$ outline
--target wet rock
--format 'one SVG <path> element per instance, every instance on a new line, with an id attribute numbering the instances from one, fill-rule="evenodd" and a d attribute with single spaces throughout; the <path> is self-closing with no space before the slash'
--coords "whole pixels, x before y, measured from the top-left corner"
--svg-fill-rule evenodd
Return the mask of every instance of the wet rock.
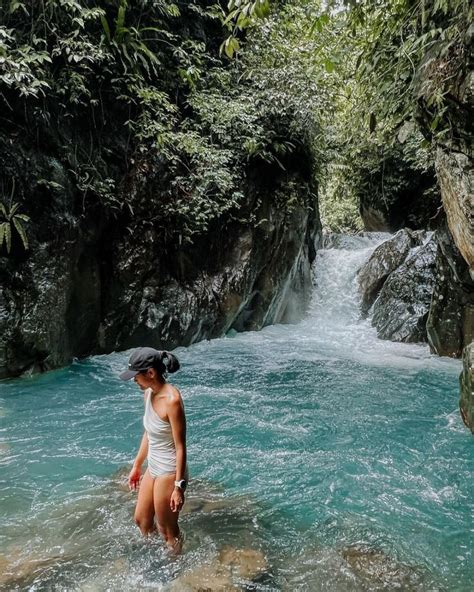
<path id="1" fill-rule="evenodd" d="M 15 262 L 0 258 L 0 378 L 41 371 L 63 366 L 76 357 L 121 350 L 145 344 L 162 349 L 168 349 L 223 335 L 230 330 L 255 330 L 276 322 L 293 322 L 301 318 L 309 302 L 312 288 L 311 264 L 315 256 L 314 244 L 320 232 L 317 204 L 305 171 L 296 171 L 274 174 L 271 185 L 249 184 L 247 214 L 253 218 L 252 224 L 222 220 L 190 245 L 167 244 L 164 256 L 164 244 L 151 225 L 143 229 L 143 218 L 149 215 L 150 203 L 145 203 L 143 216 L 137 215 L 132 234 L 117 226 L 106 229 L 100 221 L 73 217 L 62 224 L 56 220 L 55 236 L 38 244 L 32 227 L 30 237 L 33 247 L 26 261 Z M 160 179 L 150 179 L 146 192 L 159 201 Z M 295 193 L 291 207 L 285 206 L 289 192 Z"/>
<path id="2" fill-rule="evenodd" d="M 460 406 L 461 415 L 466 426 L 471 429 L 471 432 L 474 433 L 474 341 L 463 349 L 463 370 L 460 377 L 460 389 L 461 391 Z"/>
<path id="3" fill-rule="evenodd" d="M 30 552 L 25 556 L 24 550 L 19 548 L 15 549 L 9 549 L 8 555 L 4 555 L 0 556 L 0 589 L 10 591 L 31 589 L 36 579 L 41 576 L 59 569 L 73 560 L 73 556 L 64 554 L 60 555 L 53 555 L 46 557 L 35 552 Z"/>
<path id="4" fill-rule="evenodd" d="M 431 350 L 439 355 L 446 355 L 460 358 L 463 348 L 474 340 L 474 282 L 470 276 L 468 266 L 456 246 L 448 229 L 444 228 L 436 231 L 436 238 L 438 245 L 435 276 L 433 292 L 429 314 L 427 321 L 427 335 Z"/>
<path id="5" fill-rule="evenodd" d="M 406 591 L 414 591 L 419 590 L 420 583 L 422 579 L 416 569 L 396 561 L 381 551 L 361 546 L 353 546 L 342 550 L 342 555 L 353 573 L 361 580 L 379 589 L 402 589 Z"/>
<path id="6" fill-rule="evenodd" d="M 435 582 L 426 568 L 408 565 L 396 560 L 385 553 L 366 544 L 359 543 L 341 549 L 319 546 L 305 549 L 288 559 L 285 571 L 285 580 L 280 589 L 284 592 L 291 592 L 298 590 L 325 592 L 384 592 L 396 590 L 407 592 L 447 592 Z"/>
<path id="7" fill-rule="evenodd" d="M 405 342 L 414 342 L 427 341 L 426 323 L 430 306 L 434 283 L 434 278 L 437 243 L 432 237 L 426 244 L 413 250 L 405 262 L 389 275 L 382 288 L 379 296 L 374 305 L 372 324 L 377 330 L 378 336 L 383 339 Z"/>
<path id="8" fill-rule="evenodd" d="M 421 244 L 426 234 L 424 231 L 412 231 L 408 229 L 402 229 L 395 234 L 392 238 L 386 241 L 376 248 L 368 261 L 358 272 L 358 280 L 361 296 L 361 310 L 363 315 L 366 315 L 377 297 L 384 283 L 389 275 L 403 263 L 411 249 Z"/>
<path id="9" fill-rule="evenodd" d="M 244 590 L 256 578 L 268 568 L 264 555 L 260 551 L 253 549 L 239 549 L 227 547 L 221 550 L 218 557 L 207 565 L 201 566 L 177 578 L 165 588 L 170 592 L 235 592 Z"/>
<path id="10" fill-rule="evenodd" d="M 241 589 L 232 583 L 230 571 L 216 561 L 210 565 L 200 567 L 187 574 L 180 576 L 165 588 L 166 592 L 240 592 Z"/>
<path id="11" fill-rule="evenodd" d="M 230 547 L 228 547 L 221 550 L 219 557 L 219 561 L 224 565 L 230 568 L 232 572 L 240 578 L 249 579 L 253 579 L 267 569 L 267 563 L 264 556 L 260 551 L 253 549 L 237 549 Z"/>

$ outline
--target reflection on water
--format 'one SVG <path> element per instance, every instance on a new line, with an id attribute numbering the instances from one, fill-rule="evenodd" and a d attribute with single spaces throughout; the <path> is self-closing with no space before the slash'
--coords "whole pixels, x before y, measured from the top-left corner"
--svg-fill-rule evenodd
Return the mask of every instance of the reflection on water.
<path id="1" fill-rule="evenodd" d="M 126 489 L 124 480 L 141 438 L 142 395 L 134 386 L 116 380 L 128 356 L 124 353 L 100 356 L 42 376 L 0 384 L 2 482 L 0 486 L 0 585 L 9 590 L 234 590 L 277 591 L 468 590 L 473 575 L 470 524 L 472 442 L 457 413 L 459 362 L 431 356 L 425 346 L 380 342 L 368 320 L 359 320 L 355 272 L 383 236 L 338 239 L 335 248 L 321 251 L 315 264 L 313 303 L 306 319 L 297 325 L 277 326 L 178 349 L 184 370 L 173 376 L 184 395 L 188 418 L 189 460 L 193 479 L 182 523 L 186 538 L 184 555 L 170 559 L 158 539 L 142 540 L 132 520 L 135 494 Z"/>

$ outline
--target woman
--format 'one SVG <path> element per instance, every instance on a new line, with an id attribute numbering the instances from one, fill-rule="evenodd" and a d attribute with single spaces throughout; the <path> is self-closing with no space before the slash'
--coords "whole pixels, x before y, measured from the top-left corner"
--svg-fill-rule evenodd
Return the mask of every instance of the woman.
<path id="1" fill-rule="evenodd" d="M 169 548 L 175 552 L 181 552 L 182 542 L 178 522 L 179 513 L 184 503 L 184 494 L 187 484 L 186 443 L 186 427 L 183 401 L 178 390 L 166 381 L 166 372 L 174 372 L 179 369 L 179 362 L 173 354 L 147 347 L 135 349 L 129 360 L 128 369 L 119 376 L 123 380 L 134 380 L 144 392 L 145 411 L 143 421 L 145 430 L 142 439 L 141 444 L 128 479 L 130 489 L 139 489 L 135 513 L 135 520 L 143 535 L 147 536 L 155 531 L 155 518 L 160 532 Z M 140 482 L 144 459 L 148 458 L 148 466 Z"/>

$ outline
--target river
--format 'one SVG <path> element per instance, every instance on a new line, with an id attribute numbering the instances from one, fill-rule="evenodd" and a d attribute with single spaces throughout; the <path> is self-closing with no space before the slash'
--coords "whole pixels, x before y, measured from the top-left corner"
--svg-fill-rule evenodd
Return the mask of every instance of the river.
<path id="1" fill-rule="evenodd" d="M 472 437 L 462 424 L 458 410 L 460 361 L 432 356 L 425 345 L 394 343 L 378 340 L 369 320 L 359 319 L 356 271 L 385 236 L 338 237 L 334 247 L 320 250 L 314 265 L 314 291 L 310 309 L 302 323 L 270 326 L 261 331 L 236 334 L 175 350 L 183 367 L 172 379 L 182 392 L 186 404 L 191 481 L 186 511 L 180 520 L 187 539 L 182 557 L 169 558 L 158 540 L 142 540 L 132 520 L 135 494 L 125 489 L 124 477 L 141 440 L 143 396 L 134 384 L 118 381 L 117 374 L 126 366 L 127 352 L 92 357 L 48 374 L 0 382 L 0 508 L 0 585 L 9 590 L 101 591 L 106 590 L 194 590 L 192 581 L 207 581 L 208 590 L 223 590 L 228 577 L 234 590 L 282 591 L 469 590 L 473 580 L 472 535 Z M 223 549 L 246 550 L 257 567 L 227 569 L 218 559 Z"/>

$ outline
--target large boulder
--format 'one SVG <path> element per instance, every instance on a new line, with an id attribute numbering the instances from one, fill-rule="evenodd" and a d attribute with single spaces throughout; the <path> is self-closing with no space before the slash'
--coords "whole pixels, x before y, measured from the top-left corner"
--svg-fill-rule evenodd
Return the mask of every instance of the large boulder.
<path id="1" fill-rule="evenodd" d="M 463 357 L 463 370 L 460 377 L 461 396 L 460 401 L 460 405 L 461 415 L 467 427 L 469 427 L 474 434 L 474 341 L 464 348 Z"/>
<path id="2" fill-rule="evenodd" d="M 405 342 L 415 342 L 426 341 L 426 324 L 432 296 L 437 247 L 437 241 L 432 237 L 427 243 L 413 250 L 405 262 L 389 275 L 382 288 L 379 296 L 374 305 L 372 324 L 376 327 L 379 338 Z"/>
<path id="3" fill-rule="evenodd" d="M 67 218 L 60 207 L 45 209 L 39 223 L 30 229 L 32 248 L 22 261 L 0 255 L 0 378 L 47 370 L 67 364 L 75 357 L 121 350 L 145 344 L 162 349 L 168 349 L 223 335 L 229 330 L 255 330 L 276 322 L 293 322 L 301 318 L 309 302 L 312 288 L 311 264 L 315 256 L 315 243 L 320 233 L 318 210 L 310 173 L 300 160 L 293 170 L 261 165 L 243 180 L 246 200 L 242 217 L 248 216 L 252 222 L 222 217 L 191 244 L 181 245 L 164 239 L 147 218 L 158 202 L 163 181 L 159 175 L 149 177 L 141 189 L 151 200 L 136 196 L 144 211 L 137 211 L 132 222 L 119 219 L 109 226 L 92 215 L 75 216 L 72 207 Z M 41 234 L 49 224 L 55 234 Z M 257 179 L 271 177 L 271 182 L 261 183 Z"/>
<path id="4" fill-rule="evenodd" d="M 470 276 L 468 266 L 454 243 L 448 228 L 437 230 L 436 235 L 438 246 L 433 293 L 427 323 L 427 336 L 431 350 L 439 355 L 446 355 L 460 358 L 463 348 L 474 340 L 474 282 Z"/>
<path id="5" fill-rule="evenodd" d="M 369 310 L 375 301 L 384 283 L 390 274 L 404 262 L 412 248 L 420 245 L 426 233 L 419 231 L 412 231 L 408 229 L 402 229 L 396 233 L 393 237 L 386 241 L 376 248 L 370 258 L 358 272 L 358 280 L 361 297 L 361 309 L 363 316 L 366 316 Z"/>

